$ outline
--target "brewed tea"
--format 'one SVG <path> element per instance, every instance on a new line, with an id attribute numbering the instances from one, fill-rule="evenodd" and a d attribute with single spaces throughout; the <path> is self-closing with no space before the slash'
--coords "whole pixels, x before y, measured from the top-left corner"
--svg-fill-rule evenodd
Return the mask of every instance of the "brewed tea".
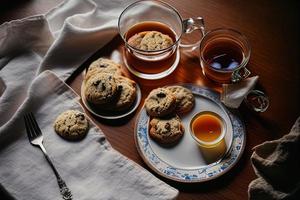
<path id="1" fill-rule="evenodd" d="M 226 70 L 230 71 L 236 69 L 241 63 L 243 59 L 243 52 L 240 46 L 235 42 L 231 40 L 227 39 L 217 39 L 219 40 L 214 40 L 208 43 L 205 47 L 203 51 L 203 55 L 205 62 L 211 66 L 213 68 L 219 70 Z"/>
<path id="2" fill-rule="evenodd" d="M 146 31 L 155 31 L 160 32 L 167 35 L 172 38 L 174 44 L 176 40 L 176 35 L 172 29 L 167 26 L 167 25 L 160 22 L 154 21 L 146 21 L 134 25 L 130 28 L 129 29 L 125 35 L 126 40 L 129 41 L 127 40 L 133 36 L 133 35 Z"/>
<path id="3" fill-rule="evenodd" d="M 140 56 L 138 57 L 133 53 L 129 51 L 125 51 L 124 54 L 126 58 L 127 64 L 138 72 L 141 73 L 151 74 L 155 74 L 163 72 L 169 69 L 174 63 L 177 57 L 176 52 L 175 54 L 176 49 L 171 49 L 166 52 L 162 53 L 158 51 L 157 55 L 152 52 L 144 52 L 144 56 Z M 145 21 L 134 25 L 126 32 L 124 36 L 127 41 L 130 38 L 136 34 L 146 31 L 155 31 L 160 32 L 169 36 L 173 41 L 174 44 L 177 39 L 175 32 L 167 25 L 160 22 L 154 21 Z M 163 51 L 165 50 L 160 50 Z"/>

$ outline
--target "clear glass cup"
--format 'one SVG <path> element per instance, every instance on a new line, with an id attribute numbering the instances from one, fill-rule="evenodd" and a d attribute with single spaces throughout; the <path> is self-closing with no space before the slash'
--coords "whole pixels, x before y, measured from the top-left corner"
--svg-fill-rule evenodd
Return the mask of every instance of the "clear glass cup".
<path id="1" fill-rule="evenodd" d="M 200 64 L 202 68 L 202 73 L 208 78 L 216 82 L 221 84 L 228 83 L 237 83 L 242 80 L 248 77 L 252 73 L 245 67 L 249 61 L 251 52 L 251 48 L 248 39 L 242 34 L 240 32 L 233 29 L 225 28 L 218 28 L 207 32 L 203 37 L 200 43 Z M 257 90 L 251 90 L 245 98 L 244 100 L 247 106 L 252 110 L 256 112 L 265 112 L 269 106 L 269 100 L 267 96 L 264 92 Z M 220 67 L 219 62 L 229 63 L 229 68 L 222 68 Z M 227 59 L 220 59 L 220 56 L 223 56 Z M 234 64 L 232 69 L 230 68 L 230 64 Z M 218 62 L 214 62 L 215 57 Z"/>
<path id="2" fill-rule="evenodd" d="M 252 110 L 256 112 L 264 112 L 268 109 L 269 105 L 269 99 L 267 95 L 263 92 L 259 90 L 251 90 L 247 95 L 244 100 L 247 106 Z"/>
<path id="3" fill-rule="evenodd" d="M 204 148 L 213 148 L 218 146 L 225 137 L 227 128 L 226 125 L 225 120 L 218 114 L 214 112 L 210 111 L 202 111 L 193 116 L 192 120 L 190 122 L 190 133 L 192 137 L 198 145 Z M 194 126 L 193 128 L 195 121 L 196 123 L 197 118 L 204 116 L 205 115 L 209 115 L 215 118 L 219 121 L 221 129 L 221 132 L 217 138 L 211 141 L 205 141 L 197 137 L 197 133 L 195 133 Z M 206 121 L 199 125 L 201 126 L 208 126 Z M 213 134 L 209 132 L 208 132 L 205 134 Z M 209 121 L 208 123 L 210 123 Z M 203 132 L 202 134 L 204 134 Z"/>
<path id="4" fill-rule="evenodd" d="M 248 77 L 251 73 L 246 67 L 247 64 L 250 58 L 251 50 L 248 40 L 244 35 L 237 31 L 232 29 L 224 28 L 217 28 L 206 33 L 202 39 L 200 43 L 200 62 L 202 69 L 203 74 L 210 79 L 218 83 L 234 83 Z M 221 68 L 219 63 L 230 63 L 228 68 Z M 219 61 L 214 63 L 214 59 Z"/>
<path id="5" fill-rule="evenodd" d="M 123 59 L 126 66 L 130 72 L 138 77 L 145 79 L 157 79 L 162 78 L 172 73 L 176 68 L 180 59 L 179 46 L 182 47 L 191 49 L 196 48 L 199 46 L 200 41 L 193 44 L 183 44 L 180 40 L 182 35 L 190 33 L 196 30 L 200 30 L 203 35 L 204 33 L 204 22 L 202 18 L 203 17 L 191 18 L 183 20 L 177 10 L 168 4 L 160 1 L 148 0 L 136 2 L 130 5 L 123 11 L 119 17 L 118 24 L 119 33 L 125 44 L 123 55 Z M 162 32 L 163 29 L 157 25 L 161 24 L 162 25 L 170 30 L 174 36 L 173 45 L 161 50 L 144 50 L 138 49 L 128 43 L 128 38 L 126 34 L 136 25 L 142 23 L 149 25 L 142 28 L 141 27 L 140 32 L 145 31 L 157 31 Z"/>

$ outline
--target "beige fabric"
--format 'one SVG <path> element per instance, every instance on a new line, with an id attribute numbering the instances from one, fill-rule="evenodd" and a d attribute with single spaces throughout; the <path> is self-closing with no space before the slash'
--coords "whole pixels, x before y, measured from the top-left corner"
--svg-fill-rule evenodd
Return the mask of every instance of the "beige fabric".
<path id="1" fill-rule="evenodd" d="M 266 200 L 270 199 L 274 200 L 285 199 L 300 199 L 300 117 L 299 117 L 290 132 L 290 133 L 277 140 L 265 142 L 255 147 L 251 159 L 256 175 L 257 173 L 258 178 L 250 183 L 249 188 L 249 199 L 258 200 Z"/>
<path id="2" fill-rule="evenodd" d="M 66 182 L 72 193 L 74 200 L 169 200 L 174 199 L 178 196 L 178 191 L 160 180 L 150 173 L 112 148 L 106 139 L 104 134 L 89 119 L 89 129 L 87 135 L 83 140 L 72 142 L 63 139 L 55 133 L 53 126 L 53 122 L 62 111 L 71 110 L 78 110 L 84 112 L 79 103 L 79 96 L 52 72 L 47 70 L 34 79 L 30 86 L 25 100 L 9 122 L 0 128 L 0 187 L 3 187 L 13 199 L 20 200 L 57 200 L 61 199 L 57 183 L 54 174 L 39 148 L 32 146 L 29 142 L 26 134 L 23 117 L 25 113 L 33 112 L 40 127 L 43 133 L 44 141 L 44 145 L 48 153 L 60 174 Z"/>
<path id="3" fill-rule="evenodd" d="M 5 190 L 14 200 L 61 200 L 55 176 L 40 149 L 34 147 L 30 144 L 26 135 L 23 118 L 24 113 L 33 112 L 44 135 L 44 145 L 56 167 L 72 192 L 74 200 L 136 200 L 155 200 L 176 199 L 178 191 L 160 180 L 150 173 L 113 149 L 106 140 L 102 132 L 92 123 L 86 137 L 79 142 L 67 142 L 54 133 L 53 122 L 62 111 L 73 109 L 83 111 L 78 101 L 79 96 L 63 82 L 71 76 L 75 70 L 95 52 L 106 44 L 117 34 L 117 20 L 120 13 L 132 0 L 127 1 L 117 0 L 110 1 L 96 0 L 66 0 L 45 15 L 32 16 L 24 19 L 16 20 L 0 25 L 0 190 Z"/>

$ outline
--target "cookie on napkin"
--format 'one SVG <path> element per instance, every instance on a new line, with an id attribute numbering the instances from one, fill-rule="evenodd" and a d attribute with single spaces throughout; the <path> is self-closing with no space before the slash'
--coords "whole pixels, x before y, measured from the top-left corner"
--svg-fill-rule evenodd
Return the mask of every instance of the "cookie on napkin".
<path id="1" fill-rule="evenodd" d="M 65 139 L 70 140 L 78 140 L 83 138 L 86 134 L 88 130 L 89 126 L 88 120 L 87 119 L 83 113 L 77 110 L 67 110 L 59 115 L 56 119 L 54 123 L 54 128 L 56 133 Z"/>

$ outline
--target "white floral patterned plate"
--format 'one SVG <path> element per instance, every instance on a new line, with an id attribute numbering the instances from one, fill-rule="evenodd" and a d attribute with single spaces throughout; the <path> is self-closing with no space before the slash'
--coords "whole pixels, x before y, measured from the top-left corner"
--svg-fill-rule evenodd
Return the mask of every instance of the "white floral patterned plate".
<path id="1" fill-rule="evenodd" d="M 166 147 L 160 145 L 150 138 L 148 133 L 149 127 L 149 118 L 144 107 L 141 111 L 136 120 L 135 133 L 135 140 L 138 151 L 144 161 L 150 168 L 163 177 L 180 182 L 202 182 L 217 178 L 228 171 L 237 163 L 243 152 L 245 145 L 245 129 L 243 123 L 238 117 L 223 106 L 219 99 L 219 94 L 209 89 L 190 84 L 184 84 L 183 86 L 188 88 L 194 93 L 195 99 L 195 105 L 192 111 L 181 117 L 185 129 L 185 133 L 183 137 L 176 146 Z M 227 126 L 227 130 L 224 142 L 218 148 L 214 148 L 208 151 L 200 148 L 193 139 L 189 132 L 189 123 L 193 116 L 200 111 L 212 111 L 217 113 L 224 118 Z"/>

